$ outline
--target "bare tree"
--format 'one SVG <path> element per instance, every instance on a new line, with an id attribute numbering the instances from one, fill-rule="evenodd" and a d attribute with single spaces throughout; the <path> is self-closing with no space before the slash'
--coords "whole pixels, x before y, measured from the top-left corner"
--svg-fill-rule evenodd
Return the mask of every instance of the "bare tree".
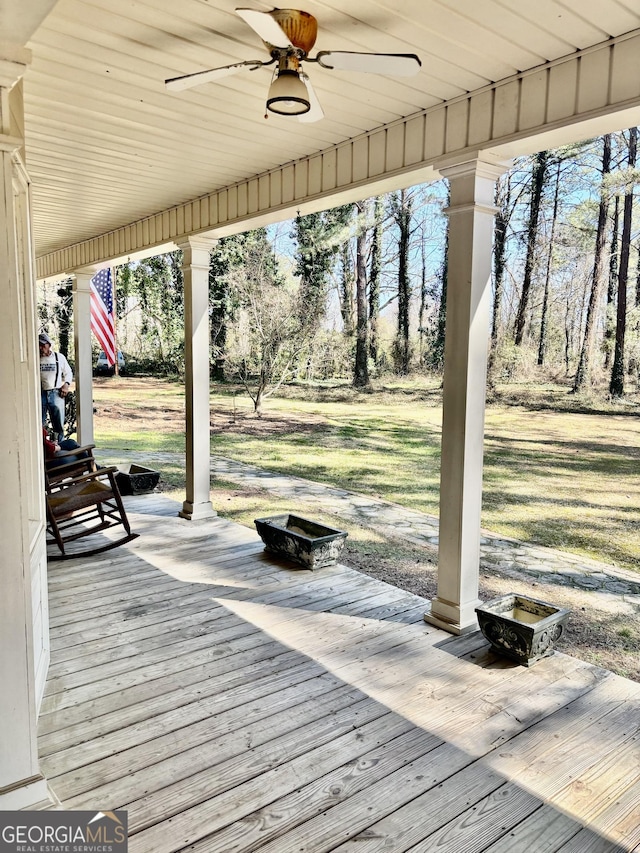
<path id="1" fill-rule="evenodd" d="M 354 301 L 353 297 L 354 289 L 354 282 L 353 267 L 351 253 L 350 238 L 343 242 L 339 250 L 340 264 L 341 265 L 339 291 L 340 299 L 340 307 L 344 329 L 344 333 L 346 337 L 351 337 L 354 332 Z"/>
<path id="2" fill-rule="evenodd" d="M 368 340 L 368 315 L 366 262 L 367 250 L 367 214 L 369 205 L 367 201 L 357 203 L 356 207 L 358 211 L 358 222 L 356 238 L 356 346 L 353 385 L 359 387 L 367 387 L 370 383 L 368 364 L 369 349 Z"/>
<path id="3" fill-rule="evenodd" d="M 495 369 L 498 346 L 504 282 L 506 268 L 507 234 L 509 220 L 513 209 L 511 203 L 511 178 L 508 172 L 496 183 L 495 198 L 497 209 L 494 226 L 493 273 L 494 297 L 493 301 L 490 346 L 487 373 L 488 385 L 493 388 L 495 384 Z"/>
<path id="4" fill-rule="evenodd" d="M 614 207 L 612 219 L 609 264 L 609 271 L 607 293 L 606 325 L 604 339 L 604 350 L 605 354 L 604 363 L 605 371 L 611 367 L 611 357 L 613 352 L 615 327 L 614 318 L 618 270 L 619 216 L 620 198 L 617 193 L 614 198 Z"/>
<path id="5" fill-rule="evenodd" d="M 545 352 L 546 347 L 549 303 L 550 278 L 552 266 L 555 234 L 558 212 L 559 193 L 560 183 L 560 174 L 562 159 L 558 158 L 556 168 L 554 199 L 548 250 L 547 255 L 547 259 L 541 316 L 540 331 L 537 363 L 540 367 L 544 364 Z"/>
<path id="6" fill-rule="evenodd" d="M 531 182 L 531 196 L 527 229 L 527 247 L 522 288 L 514 330 L 514 341 L 517 346 L 521 345 L 523 340 L 532 283 L 534 266 L 536 243 L 542 196 L 548 175 L 549 151 L 542 151 L 535 154 L 532 161 Z"/>
<path id="7" fill-rule="evenodd" d="M 374 219 L 371 252 L 369 282 L 369 354 L 375 366 L 378 362 L 379 354 L 378 328 L 380 312 L 380 297 L 381 281 L 384 202 L 382 197 L 378 196 L 374 202 Z"/>
<path id="8" fill-rule="evenodd" d="M 398 323 L 395 349 L 398 372 L 405 375 L 409 372 L 411 355 L 410 340 L 410 324 L 409 313 L 411 292 L 409 270 L 409 251 L 413 200 L 410 191 L 403 189 L 392 198 L 392 212 L 399 229 L 398 250 Z"/>
<path id="9" fill-rule="evenodd" d="M 603 279 L 602 270 L 606 239 L 606 230 L 609 207 L 609 193 L 606 187 L 606 178 L 611 168 L 611 134 L 603 136 L 602 175 L 603 179 L 601 187 L 591 287 L 586 319 L 584 335 L 579 361 L 573 386 L 573 392 L 577 392 L 590 382 L 591 376 L 591 366 L 595 342 L 596 319 L 601 297 Z"/>
<path id="10" fill-rule="evenodd" d="M 424 350 L 425 318 L 429 294 L 427 280 L 427 265 L 425 240 L 424 235 L 420 242 L 420 301 L 418 319 L 419 345 L 419 358 L 421 365 L 424 358 Z"/>
<path id="11" fill-rule="evenodd" d="M 444 251 L 442 264 L 440 270 L 440 299 L 438 305 L 436 328 L 431 359 L 431 366 L 436 370 L 442 370 L 444 365 L 444 353 L 446 322 L 446 305 L 448 281 L 448 264 L 450 221 L 448 216 L 445 224 L 444 247 Z M 451 202 L 450 187 L 447 186 L 446 206 L 448 207 Z"/>
<path id="12" fill-rule="evenodd" d="M 246 244 L 243 263 L 232 268 L 227 272 L 229 295 L 235 307 L 232 325 L 227 330 L 227 367 L 243 384 L 253 403 L 256 414 L 261 415 L 263 401 L 296 373 L 300 360 L 312 345 L 317 329 L 315 318 L 317 306 L 302 285 L 286 279 L 280 274 L 272 246 L 262 228 L 245 235 Z"/>
<path id="13" fill-rule="evenodd" d="M 635 177 L 634 170 L 637 152 L 637 126 L 629 129 L 628 155 L 629 177 L 625 193 L 623 213 L 623 223 L 621 239 L 620 264 L 618 276 L 618 292 L 616 326 L 614 358 L 609 389 L 612 397 L 620 397 L 624 395 L 624 353 L 626 329 L 627 287 L 633 206 L 633 188 L 635 184 Z"/>

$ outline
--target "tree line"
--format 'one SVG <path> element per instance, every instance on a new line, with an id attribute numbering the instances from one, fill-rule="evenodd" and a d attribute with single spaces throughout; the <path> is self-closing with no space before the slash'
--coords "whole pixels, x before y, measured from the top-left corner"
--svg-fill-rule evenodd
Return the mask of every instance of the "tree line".
<path id="1" fill-rule="evenodd" d="M 214 379 L 244 382 L 258 412 L 265 397 L 286 381 L 345 379 L 362 388 L 386 373 L 439 372 L 442 368 L 446 320 L 448 187 L 445 181 L 410 188 L 305 216 L 274 226 L 220 239 L 210 255 L 211 374 Z M 565 380 L 574 392 L 596 391 L 616 398 L 637 387 L 640 356 L 640 235 L 634 201 L 637 182 L 637 127 L 621 132 L 517 159 L 497 185 L 492 285 L 493 307 L 489 340 L 489 384 L 551 376 Z M 120 346 L 139 368 L 167 375 L 183 371 L 183 286 L 179 251 L 116 268 L 116 298 Z M 42 322 L 58 326 L 61 350 L 71 347 L 69 290 L 59 286 L 56 294 L 46 290 L 39 306 Z"/>

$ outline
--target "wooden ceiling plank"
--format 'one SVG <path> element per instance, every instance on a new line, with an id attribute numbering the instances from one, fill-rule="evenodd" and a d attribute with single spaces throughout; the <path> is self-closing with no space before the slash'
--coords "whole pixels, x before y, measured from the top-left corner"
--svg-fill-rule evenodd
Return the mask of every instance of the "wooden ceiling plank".
<path id="1" fill-rule="evenodd" d="M 607 30 L 590 24 L 580 16 L 575 14 L 564 5 L 556 0 L 536 0 L 535 5 L 524 4 L 516 0 L 503 0 L 504 4 L 509 8 L 518 12 L 522 18 L 524 27 L 534 26 L 576 45 L 576 49 L 583 49 L 591 45 L 605 41 L 610 35 Z"/>
<path id="2" fill-rule="evenodd" d="M 538 27 L 535 23 L 525 24 L 518 10 L 509 8 L 496 0 L 474 0 L 473 5 L 466 0 L 448 0 L 448 5 L 456 9 L 459 13 L 480 21 L 487 27 L 498 29 L 504 38 L 508 40 L 519 49 L 525 47 L 534 55 L 539 56 L 539 62 L 548 61 L 572 52 L 576 47 L 574 43 L 561 38 L 557 34 L 548 32 Z M 531 63 L 532 67 L 539 63 Z"/>
<path id="3" fill-rule="evenodd" d="M 563 5 L 574 14 L 598 29 L 608 32 L 612 37 L 634 29 L 640 28 L 640 4 L 635 0 L 625 7 L 621 2 L 605 3 L 600 0 L 563 0 Z"/>
<path id="4" fill-rule="evenodd" d="M 498 26 L 491 26 L 489 21 L 480 22 L 469 16 L 461 14 L 447 4 L 424 0 L 419 11 L 412 0 L 400 0 L 387 10 L 372 34 L 368 18 L 357 19 L 353 5 L 347 7 L 352 21 L 337 28 L 330 38 L 340 39 L 339 32 L 346 31 L 351 35 L 360 34 L 360 50 L 372 50 L 384 52 L 402 52 L 404 46 L 411 45 L 424 61 L 428 57 L 438 59 L 483 77 L 485 82 L 512 75 L 523 65 L 530 67 L 543 61 L 543 57 L 531 52 L 529 47 L 516 48 L 509 39 L 503 37 Z M 329 6 L 336 10 L 342 7 L 337 0 L 330 0 L 321 7 Z M 472 86 L 477 89 L 482 83 Z"/>

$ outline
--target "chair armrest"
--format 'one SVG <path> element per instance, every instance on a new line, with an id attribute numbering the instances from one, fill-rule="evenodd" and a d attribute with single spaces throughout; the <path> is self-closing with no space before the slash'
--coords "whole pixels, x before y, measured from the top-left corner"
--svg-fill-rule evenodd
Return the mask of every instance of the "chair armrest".
<path id="1" fill-rule="evenodd" d="M 90 452 L 95 448 L 95 444 L 90 444 L 88 445 L 80 446 L 76 448 L 68 450 L 61 450 L 57 452 L 54 458 L 59 459 L 72 455 L 77 455 L 83 453 L 93 456 Z M 45 461 L 49 462 L 52 460 L 47 460 Z"/>
<path id="2" fill-rule="evenodd" d="M 63 478 L 57 480 L 50 478 L 47 487 L 47 493 L 56 493 L 72 486 L 86 482 L 99 479 L 104 476 L 108 478 L 114 491 L 118 488 L 114 476 L 118 469 L 115 467 L 102 468 L 83 474 L 75 476 L 68 474 Z M 77 463 L 71 463 L 70 467 Z"/>
<path id="3" fill-rule="evenodd" d="M 93 479 L 96 479 L 103 475 L 108 475 L 110 480 L 118 470 L 114 465 L 110 467 L 104 467 L 99 469 L 73 478 L 73 482 L 80 482 Z"/>

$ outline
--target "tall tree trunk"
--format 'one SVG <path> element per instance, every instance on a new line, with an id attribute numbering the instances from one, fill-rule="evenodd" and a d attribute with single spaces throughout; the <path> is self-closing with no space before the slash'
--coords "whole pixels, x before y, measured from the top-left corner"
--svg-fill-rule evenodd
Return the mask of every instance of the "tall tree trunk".
<path id="1" fill-rule="evenodd" d="M 400 233 L 398 246 L 399 254 L 398 285 L 398 328 L 397 335 L 398 369 L 401 374 L 405 375 L 409 373 L 410 363 L 409 311 L 410 305 L 409 254 L 410 229 L 412 210 L 412 200 L 407 190 L 400 190 L 397 218 Z"/>
<path id="2" fill-rule="evenodd" d="M 448 216 L 445 225 L 444 253 L 441 271 L 441 293 L 437 321 L 436 333 L 433 348 L 432 365 L 435 370 L 442 371 L 444 364 L 444 354 L 446 323 L 446 306 L 448 282 L 448 259 L 450 226 Z M 448 207 L 451 202 L 450 187 L 447 188 L 446 206 Z"/>
<path id="3" fill-rule="evenodd" d="M 522 344 L 533 275 L 536 242 L 538 223 L 541 206 L 541 199 L 547 176 L 547 167 L 549 159 L 549 151 L 541 151 L 534 156 L 532 168 L 532 180 L 530 210 L 527 228 L 527 247 L 522 289 L 515 325 L 514 336 L 514 341 L 517 346 Z"/>
<path id="4" fill-rule="evenodd" d="M 356 238 L 356 344 L 354 377 L 353 384 L 357 387 L 365 387 L 369 385 L 368 358 L 369 353 L 368 340 L 368 315 L 366 261 L 367 241 L 367 225 L 366 220 L 367 202 L 357 204 L 360 221 Z"/>
<path id="5" fill-rule="evenodd" d="M 384 208 L 383 197 L 377 196 L 374 203 L 374 225 L 372 239 L 369 286 L 369 355 L 374 365 L 378 365 L 379 351 L 378 329 L 380 308 L 380 284 L 382 264 L 382 243 L 383 231 L 382 224 Z"/>
<path id="6" fill-rule="evenodd" d="M 595 342 L 596 320 L 601 298 L 602 286 L 602 270 L 606 237 L 606 230 L 609 206 L 609 198 L 604 179 L 610 172 L 611 166 L 611 134 L 606 134 L 603 138 L 603 147 L 602 168 L 603 182 L 601 188 L 592 277 L 592 281 L 585 326 L 584 337 L 572 391 L 576 393 L 591 381 L 591 365 Z"/>
<path id="7" fill-rule="evenodd" d="M 627 291 L 628 272 L 633 206 L 633 193 L 634 181 L 630 174 L 628 187 L 625 193 L 621 242 L 620 265 L 618 277 L 618 296 L 614 358 L 609 389 L 612 396 L 619 397 L 624 396 L 624 353 L 626 329 Z M 630 170 L 635 166 L 637 150 L 637 126 L 629 129 L 629 147 L 628 162 Z"/>
<path id="8" fill-rule="evenodd" d="M 342 270 L 342 278 L 340 286 L 340 303 L 345 335 L 348 338 L 352 336 L 354 331 L 354 327 L 353 284 L 353 275 L 351 267 L 350 244 L 348 240 L 341 246 L 340 255 Z"/>
<path id="9" fill-rule="evenodd" d="M 508 173 L 496 183 L 495 198 L 497 209 L 494 230 L 493 262 L 494 282 L 494 298 L 493 302 L 490 345 L 487 373 L 489 387 L 493 388 L 495 384 L 495 368 L 499 339 L 500 322 L 502 307 L 504 276 L 506 265 L 507 230 L 511 212 L 510 208 L 511 200 L 511 181 Z"/>
<path id="10" fill-rule="evenodd" d="M 640 307 L 640 245 L 637 248 L 636 270 L 635 293 L 634 308 L 637 309 Z M 638 369 L 639 363 L 637 355 L 634 355 L 630 357 L 628 365 L 628 371 L 629 375 L 638 375 Z M 636 340 L 640 331 L 640 315 L 639 317 L 637 311 L 634 329 Z"/>
<path id="11" fill-rule="evenodd" d="M 567 295 L 565 309 L 565 346 L 564 351 L 565 369 L 565 373 L 569 372 L 570 357 L 572 345 L 573 331 L 573 320 L 571 300 L 570 296 Z"/>
<path id="12" fill-rule="evenodd" d="M 619 231 L 619 195 L 615 195 L 613 213 L 609 265 L 609 272 L 607 292 L 605 339 L 605 354 L 604 367 L 606 371 L 610 368 L 613 349 L 615 323 L 613 322 L 614 316 L 617 278 L 618 274 L 618 253 Z"/>
<path id="13" fill-rule="evenodd" d="M 419 360 L 421 366 L 424 360 L 424 336 L 425 332 L 424 323 L 428 295 L 427 288 L 427 275 L 426 252 L 425 240 L 423 238 L 420 243 L 421 261 L 420 303 L 419 308 L 418 324 L 419 342 Z"/>
<path id="14" fill-rule="evenodd" d="M 553 256 L 554 242 L 557 219 L 559 195 L 560 178 L 561 160 L 558 160 L 556 167 L 556 177 L 551 228 L 549 239 L 549 244 L 547 260 L 541 317 L 540 332 L 537 362 L 539 366 L 543 366 L 546 347 L 550 279 Z"/>

